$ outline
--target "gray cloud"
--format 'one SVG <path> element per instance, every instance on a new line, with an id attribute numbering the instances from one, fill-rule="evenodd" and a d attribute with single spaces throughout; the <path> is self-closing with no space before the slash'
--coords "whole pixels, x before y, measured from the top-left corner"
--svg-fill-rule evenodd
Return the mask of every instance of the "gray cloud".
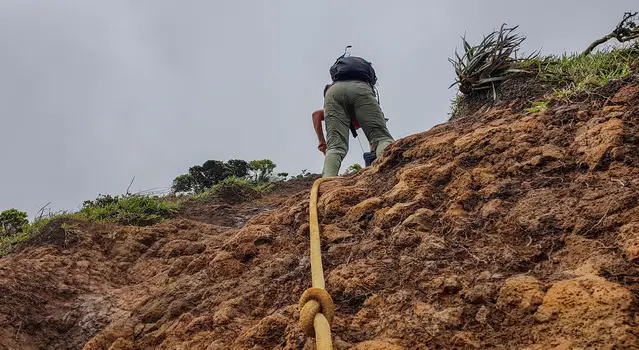
<path id="1" fill-rule="evenodd" d="M 93 198 L 99 193 L 122 193 L 134 175 L 134 190 L 169 186 L 172 179 L 192 165 L 210 159 L 274 159 L 279 170 L 297 173 L 302 169 L 320 172 L 323 158 L 316 148 L 316 140 L 310 122 L 310 113 L 322 104 L 321 90 L 329 80 L 328 67 L 348 43 L 354 46 L 353 53 L 371 59 L 378 72 L 383 109 L 390 119 L 389 128 L 397 138 L 420 132 L 447 119 L 448 105 L 455 92 L 447 89 L 454 76 L 448 60 L 464 31 L 474 39 L 506 22 L 520 25 L 520 31 L 528 36 L 523 49 L 530 52 L 541 47 L 547 53 L 582 50 L 591 41 L 610 30 L 623 12 L 634 8 L 636 1 L 540 1 L 524 6 L 511 1 L 454 2 L 414 1 L 324 1 L 320 2 L 280 1 L 49 1 L 6 0 L 0 3 L 0 41 L 4 45 L 0 60 L 0 162 L 0 210 L 13 207 L 32 212 L 51 200 L 54 209 L 75 209 L 85 199 Z M 359 146 L 354 139 L 344 166 L 362 161 Z"/>

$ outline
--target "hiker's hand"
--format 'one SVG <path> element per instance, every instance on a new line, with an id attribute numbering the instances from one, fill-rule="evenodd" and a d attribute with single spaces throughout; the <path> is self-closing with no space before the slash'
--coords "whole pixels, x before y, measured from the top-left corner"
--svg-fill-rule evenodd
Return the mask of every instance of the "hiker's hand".
<path id="1" fill-rule="evenodd" d="M 323 154 L 327 154 L 326 153 L 327 146 L 326 143 L 323 142 L 318 145 L 318 150 L 322 152 Z"/>

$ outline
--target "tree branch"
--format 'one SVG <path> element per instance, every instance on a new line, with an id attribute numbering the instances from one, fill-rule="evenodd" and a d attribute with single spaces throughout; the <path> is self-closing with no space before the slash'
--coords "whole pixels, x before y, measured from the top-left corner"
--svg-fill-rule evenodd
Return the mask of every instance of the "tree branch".
<path id="1" fill-rule="evenodd" d="M 622 43 L 639 38 L 639 26 L 635 23 L 635 19 L 639 13 L 637 12 L 626 12 L 622 19 L 613 31 L 609 34 L 597 40 L 590 44 L 586 50 L 582 53 L 582 57 L 588 55 L 598 46 L 614 38 Z"/>
<path id="2" fill-rule="evenodd" d="M 612 33 L 611 33 L 597 40 L 590 44 L 588 48 L 582 53 L 582 57 L 588 55 L 598 46 L 606 42 L 615 37 L 616 36 Z"/>
<path id="3" fill-rule="evenodd" d="M 132 185 L 135 179 L 135 176 L 134 176 L 131 181 L 128 187 L 127 188 L 125 196 L 127 196 L 131 193 L 129 192 Z"/>

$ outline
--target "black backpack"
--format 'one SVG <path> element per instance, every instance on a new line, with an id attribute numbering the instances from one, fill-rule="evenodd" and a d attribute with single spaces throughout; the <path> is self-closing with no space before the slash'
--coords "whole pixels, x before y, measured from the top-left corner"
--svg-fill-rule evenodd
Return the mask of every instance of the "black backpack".
<path id="1" fill-rule="evenodd" d="M 337 59 L 330 69 L 330 74 L 333 82 L 341 81 L 356 80 L 366 82 L 373 86 L 375 86 L 377 82 L 376 74 L 370 62 L 360 57 L 348 56 L 343 55 Z"/>

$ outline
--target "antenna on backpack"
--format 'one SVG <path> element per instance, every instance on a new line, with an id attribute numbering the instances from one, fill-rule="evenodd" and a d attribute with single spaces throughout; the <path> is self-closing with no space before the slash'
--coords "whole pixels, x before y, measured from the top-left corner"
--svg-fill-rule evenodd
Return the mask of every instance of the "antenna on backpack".
<path id="1" fill-rule="evenodd" d="M 347 51 L 352 48 L 352 45 L 347 45 L 349 46 L 346 46 L 344 53 L 342 57 L 348 57 L 350 56 L 350 52 Z"/>

